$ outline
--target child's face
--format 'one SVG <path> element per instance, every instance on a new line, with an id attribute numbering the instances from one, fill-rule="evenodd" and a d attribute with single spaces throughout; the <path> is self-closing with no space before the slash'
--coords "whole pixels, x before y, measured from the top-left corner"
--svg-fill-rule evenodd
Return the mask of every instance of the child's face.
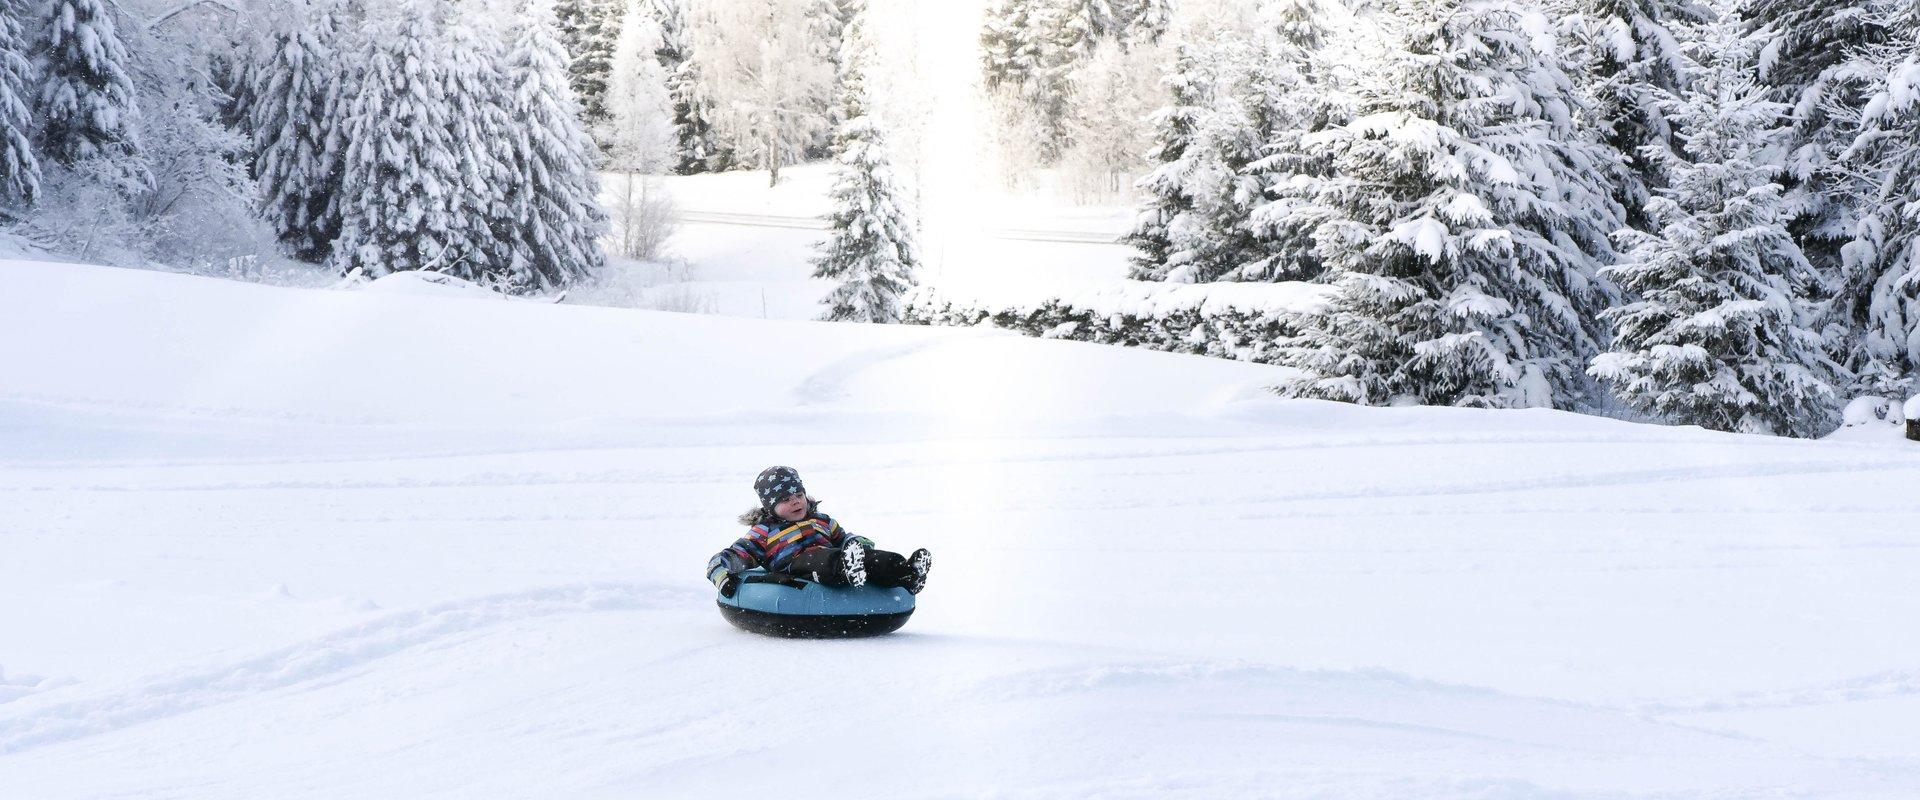
<path id="1" fill-rule="evenodd" d="M 795 494 L 775 504 L 774 511 L 781 519 L 791 522 L 795 522 L 805 518 L 808 507 L 808 502 L 805 494 Z"/>

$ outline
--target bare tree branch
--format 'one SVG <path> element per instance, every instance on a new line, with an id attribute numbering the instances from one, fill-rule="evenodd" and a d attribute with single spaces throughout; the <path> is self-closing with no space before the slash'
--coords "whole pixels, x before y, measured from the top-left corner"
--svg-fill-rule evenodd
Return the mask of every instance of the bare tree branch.
<path id="1" fill-rule="evenodd" d="M 224 11 L 237 17 L 243 14 L 242 10 L 230 0 L 185 0 L 172 8 L 162 13 L 147 22 L 145 26 L 148 31 L 154 30 L 172 18 L 202 6 L 210 6 Z"/>

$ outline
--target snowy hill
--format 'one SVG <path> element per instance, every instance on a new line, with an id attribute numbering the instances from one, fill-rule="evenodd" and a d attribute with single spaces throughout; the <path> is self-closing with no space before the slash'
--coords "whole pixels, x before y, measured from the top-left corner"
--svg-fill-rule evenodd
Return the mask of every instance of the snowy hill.
<path id="1" fill-rule="evenodd" d="M 525 303 L 420 291 L 297 290 L 66 264 L 0 265 L 0 797 L 383 798 L 406 797 L 678 797 L 768 790 L 799 797 L 1914 797 L 1920 787 L 1920 640 L 1916 640 L 1920 448 L 1897 442 L 1807 442 L 1638 425 L 1552 412 L 1363 408 L 1269 397 L 1278 368 L 970 330 L 832 325 Z M 754 472 L 775 462 L 797 466 L 831 513 L 886 548 L 932 547 L 939 559 L 919 612 L 900 634 L 862 642 L 778 642 L 727 628 L 699 574 L 707 556 L 733 538 Z"/>

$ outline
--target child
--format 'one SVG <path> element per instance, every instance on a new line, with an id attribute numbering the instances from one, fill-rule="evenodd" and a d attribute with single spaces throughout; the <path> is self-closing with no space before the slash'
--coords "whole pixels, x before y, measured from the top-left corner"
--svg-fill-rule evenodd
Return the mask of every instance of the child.
<path id="1" fill-rule="evenodd" d="M 724 596 L 732 597 L 738 586 L 739 574 L 754 567 L 834 586 L 859 586 L 869 583 L 885 587 L 902 587 L 917 595 L 924 586 L 932 557 L 926 549 L 917 549 L 909 559 L 893 552 L 874 550 L 870 539 L 850 534 L 833 519 L 818 511 L 818 502 L 807 495 L 796 470 L 788 467 L 771 467 L 759 473 L 754 487 L 762 505 L 740 516 L 741 523 L 751 526 L 747 535 L 709 560 L 707 575 Z"/>

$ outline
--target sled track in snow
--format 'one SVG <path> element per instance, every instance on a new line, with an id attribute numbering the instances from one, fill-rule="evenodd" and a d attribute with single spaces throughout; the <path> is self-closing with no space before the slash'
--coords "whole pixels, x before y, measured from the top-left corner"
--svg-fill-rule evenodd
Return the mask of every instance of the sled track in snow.
<path id="1" fill-rule="evenodd" d="M 89 737 L 333 676 L 438 641 L 511 622 L 559 615 L 640 610 L 690 603 L 694 593 L 632 584 L 602 583 L 550 588 L 482 597 L 386 615 L 367 623 L 235 663 L 131 686 L 116 686 L 95 696 L 54 703 L 54 696 L 85 690 L 86 684 L 75 684 L 21 700 L 22 709 L 0 706 L 13 714 L 0 716 L 0 756 L 53 743 Z"/>

